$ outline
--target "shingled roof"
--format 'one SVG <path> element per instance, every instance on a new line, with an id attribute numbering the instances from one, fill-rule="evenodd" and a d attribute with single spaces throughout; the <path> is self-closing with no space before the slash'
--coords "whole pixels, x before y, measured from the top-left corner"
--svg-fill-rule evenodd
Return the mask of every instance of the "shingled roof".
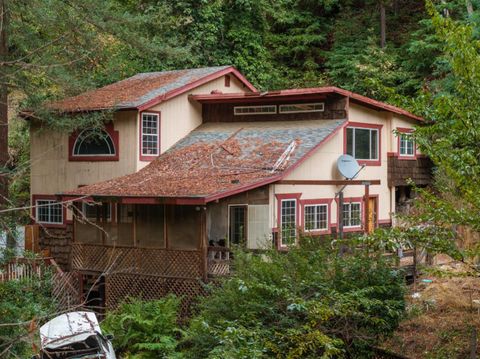
<path id="1" fill-rule="evenodd" d="M 153 106 L 162 101 L 171 98 L 202 84 L 224 75 L 232 73 L 252 91 L 257 90 L 233 66 L 219 66 L 213 67 L 145 73 L 141 73 L 134 76 L 112 84 L 68 98 L 48 104 L 50 108 L 62 112 L 75 112 L 101 110 L 136 109 L 142 109 Z"/>
<path id="2" fill-rule="evenodd" d="M 255 122 L 214 123 L 203 124 L 143 169 L 135 173 L 103 182 L 86 186 L 61 194 L 65 197 L 85 196 L 100 197 L 125 197 L 195 199 L 200 203 L 205 203 L 279 180 L 294 168 L 313 151 L 342 127 L 346 120 L 310 120 L 304 121 Z"/>

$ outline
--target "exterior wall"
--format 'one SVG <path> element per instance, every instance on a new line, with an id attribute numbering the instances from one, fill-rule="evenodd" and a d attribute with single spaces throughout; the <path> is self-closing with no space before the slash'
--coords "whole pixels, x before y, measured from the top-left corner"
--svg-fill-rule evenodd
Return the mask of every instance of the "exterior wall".
<path id="1" fill-rule="evenodd" d="M 380 163 L 376 165 L 369 164 L 361 171 L 356 179 L 361 180 L 381 180 L 381 185 L 371 185 L 369 191 L 369 197 L 377 197 L 377 218 L 379 224 L 390 223 L 395 207 L 390 198 L 394 197 L 394 189 L 388 186 L 387 152 L 392 141 L 391 130 L 391 114 L 384 112 L 375 111 L 359 105 L 351 103 L 349 107 L 349 122 L 355 122 L 370 125 L 381 125 L 380 136 Z M 341 129 L 289 175 L 284 180 L 340 180 L 344 179 L 337 171 L 336 162 L 339 156 L 344 153 L 344 130 Z M 331 200 L 330 209 L 330 232 L 334 231 L 337 226 L 338 209 L 335 194 L 340 190 L 342 186 L 328 185 L 285 185 L 273 184 L 270 197 L 272 216 L 272 228 L 278 228 L 278 214 L 279 198 L 283 195 L 294 194 L 298 196 L 297 211 L 300 210 L 298 225 L 303 226 L 303 214 L 301 209 L 304 201 L 315 202 L 310 200 Z M 344 190 L 344 197 L 346 201 L 350 199 L 361 200 L 365 193 L 365 187 L 361 185 L 349 185 Z M 365 205 L 362 203 L 362 214 Z"/>
<path id="2" fill-rule="evenodd" d="M 250 206 L 269 205 L 269 187 L 266 186 L 233 196 L 222 199 L 218 202 L 209 203 L 207 206 L 207 239 L 217 244 L 219 240 L 224 240 L 228 246 L 229 241 L 229 207 L 232 205 L 247 205 L 247 227 L 248 225 L 248 213 Z M 247 246 L 252 249 L 256 249 L 258 247 L 247 238 Z M 264 242 L 268 242 L 271 238 L 265 238 Z M 272 227 L 268 225 L 269 231 Z"/>
<path id="3" fill-rule="evenodd" d="M 69 148 L 68 140 L 70 134 L 44 130 L 33 124 L 30 133 L 31 148 L 30 152 L 31 164 L 31 194 L 54 194 L 64 191 L 74 189 L 81 185 L 86 185 L 134 172 L 136 161 L 134 153 L 131 149 L 136 146 L 137 142 L 135 135 L 135 112 L 119 112 L 115 114 L 114 129 L 119 132 L 119 161 L 105 161 L 81 162 L 68 160 Z"/>
<path id="4" fill-rule="evenodd" d="M 306 120 L 333 119 L 343 119 L 347 117 L 346 112 L 347 100 L 343 97 L 332 96 L 325 98 L 323 97 L 298 100 L 274 100 L 262 102 L 249 102 L 233 104 L 231 103 L 207 104 L 203 104 L 203 122 L 237 122 L 260 121 L 283 121 Z M 272 114 L 260 114 L 239 116 L 234 115 L 234 107 L 238 106 L 271 105 L 291 104 L 308 103 L 315 103 L 318 102 L 324 103 L 324 111 L 307 113 L 294 113 L 286 114 L 282 113 Z"/>
<path id="5" fill-rule="evenodd" d="M 224 93 L 236 93 L 249 91 L 234 75 L 225 75 L 230 77 L 230 87 L 225 87 L 225 76 L 219 78 L 211 81 L 190 91 L 144 111 L 144 112 L 153 111 L 160 112 L 160 153 L 164 152 L 173 145 L 202 123 L 202 109 L 200 104 L 189 101 L 188 96 L 192 94 L 205 94 L 215 90 L 221 91 Z M 136 147 L 137 156 L 136 171 L 147 165 L 149 161 L 140 160 L 139 146 Z M 139 139 L 139 128 L 140 124 L 138 117 L 136 133 Z"/>

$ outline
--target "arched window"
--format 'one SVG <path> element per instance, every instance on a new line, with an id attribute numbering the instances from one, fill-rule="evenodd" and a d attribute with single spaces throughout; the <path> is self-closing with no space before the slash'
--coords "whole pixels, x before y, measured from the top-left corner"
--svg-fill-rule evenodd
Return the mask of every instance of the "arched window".
<path id="1" fill-rule="evenodd" d="M 74 144 L 73 149 L 73 156 L 116 156 L 116 150 L 113 141 L 111 137 L 107 132 L 103 130 L 99 131 L 98 130 L 86 129 L 79 134 Z"/>

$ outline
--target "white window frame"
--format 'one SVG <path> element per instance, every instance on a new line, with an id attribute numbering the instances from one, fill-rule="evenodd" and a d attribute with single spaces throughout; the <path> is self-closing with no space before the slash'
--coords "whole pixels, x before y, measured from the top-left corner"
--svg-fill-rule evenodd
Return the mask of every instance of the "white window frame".
<path id="1" fill-rule="evenodd" d="M 411 133 L 401 132 L 399 134 L 399 155 L 403 157 L 414 157 L 415 155 L 415 142 Z M 411 142 L 412 144 L 412 152 L 411 154 L 407 153 L 402 153 L 402 142 L 405 142 L 405 146 L 403 146 L 404 151 L 405 150 L 407 149 L 407 142 Z"/>
<path id="2" fill-rule="evenodd" d="M 301 113 L 320 112 L 324 112 L 325 104 L 322 102 L 318 102 L 314 103 L 305 103 L 285 104 L 279 105 L 279 113 L 287 114 L 294 113 Z M 295 106 L 303 106 L 307 105 L 316 106 L 320 106 L 320 108 L 311 110 L 307 109 L 301 110 L 303 109 L 293 110 L 285 110 L 286 107 Z"/>
<path id="3" fill-rule="evenodd" d="M 75 150 L 79 141 L 83 141 L 88 137 L 82 138 L 86 133 L 88 136 L 88 132 L 93 131 L 90 129 L 86 129 L 81 132 L 80 133 L 75 140 L 75 141 L 72 148 L 72 157 L 112 157 L 116 156 L 117 152 L 117 150 L 115 147 L 115 143 L 112 137 L 107 131 L 103 130 L 101 130 L 103 137 L 107 137 L 111 140 L 112 148 L 110 148 L 110 146 L 107 141 L 108 148 L 109 147 L 112 153 L 108 154 L 81 154 L 75 153 Z"/>
<path id="4" fill-rule="evenodd" d="M 140 152 L 141 156 L 150 157 L 154 157 L 159 156 L 160 152 L 160 116 L 158 113 L 146 112 L 142 112 L 140 119 Z M 144 153 L 145 148 L 143 146 L 144 139 L 144 135 L 149 136 L 155 136 L 157 140 L 156 143 L 156 149 L 157 153 L 156 154 Z M 156 117 L 157 130 L 156 133 L 144 133 L 144 124 L 143 122 L 144 116 L 152 116 Z"/>
<path id="5" fill-rule="evenodd" d="M 353 130 L 352 135 L 353 135 L 352 142 L 352 155 L 355 159 L 359 160 L 368 161 L 377 161 L 379 160 L 380 152 L 379 154 L 380 148 L 380 130 L 377 128 L 370 128 L 354 126 L 348 126 L 346 131 L 345 136 L 348 136 L 348 129 L 352 129 Z M 355 139 L 355 132 L 357 129 L 364 130 L 368 130 L 370 134 L 369 137 L 369 152 L 371 155 L 372 137 L 372 133 L 373 131 L 377 132 L 376 149 L 376 158 L 357 158 L 355 152 L 355 144 L 356 146 Z M 347 138 L 345 138 L 346 143 L 347 142 Z M 347 154 L 348 152 L 348 145 L 347 147 Z"/>
<path id="6" fill-rule="evenodd" d="M 48 224 L 62 225 L 64 223 L 63 208 L 62 204 L 59 202 L 55 200 L 47 199 L 37 199 L 35 202 L 35 207 L 36 221 L 37 223 Z M 52 205 L 56 205 L 60 206 L 60 221 L 51 221 L 52 217 L 53 217 L 52 210 Z M 45 209 L 46 207 L 48 210 L 48 215 L 47 213 L 48 221 L 44 221 L 40 220 L 39 208 Z"/>
<path id="7" fill-rule="evenodd" d="M 349 225 L 343 225 L 343 228 L 360 228 L 362 224 L 362 202 L 361 202 L 355 201 L 357 202 L 349 202 L 343 203 L 343 206 L 349 206 Z M 352 219 L 352 204 L 358 204 L 359 206 L 359 224 L 357 225 L 351 225 Z M 342 220 L 345 220 L 345 217 L 343 207 L 341 208 L 342 212 Z"/>
<path id="8" fill-rule="evenodd" d="M 278 113 L 277 112 L 277 106 L 275 105 L 257 105 L 253 106 L 234 106 L 234 116 L 240 116 L 259 115 L 263 115 L 267 114 L 269 115 Z M 273 111 L 266 111 L 268 110 L 248 113 L 250 112 L 240 112 L 241 110 L 248 109 L 255 109 L 253 108 L 264 109 L 273 109 Z M 239 112 L 236 111 L 238 110 Z"/>
<path id="9" fill-rule="evenodd" d="M 298 222 L 297 224 L 298 212 L 298 203 L 297 199 L 293 198 L 289 198 L 285 199 L 282 199 L 280 205 L 280 238 L 281 236 L 280 242 L 280 246 L 282 247 L 286 247 L 290 244 L 284 243 L 283 232 L 283 223 L 284 225 L 283 216 L 283 203 L 288 202 L 294 202 L 294 205 L 295 204 L 293 208 L 295 209 L 294 216 L 294 229 L 293 227 L 294 235 L 294 239 L 293 243 L 296 243 L 297 233 L 297 228 Z"/>
<path id="10" fill-rule="evenodd" d="M 329 217 L 328 204 L 322 203 L 318 203 L 320 204 L 312 204 L 304 205 L 303 221 L 304 223 L 304 231 L 307 232 L 325 231 L 328 230 L 329 224 Z M 314 218 L 315 226 L 318 224 L 316 219 L 318 214 L 318 207 L 324 207 L 326 216 L 325 219 L 325 227 L 321 227 L 307 228 L 307 208 L 308 208 L 313 206 L 314 210 L 314 214 L 313 212 Z"/>

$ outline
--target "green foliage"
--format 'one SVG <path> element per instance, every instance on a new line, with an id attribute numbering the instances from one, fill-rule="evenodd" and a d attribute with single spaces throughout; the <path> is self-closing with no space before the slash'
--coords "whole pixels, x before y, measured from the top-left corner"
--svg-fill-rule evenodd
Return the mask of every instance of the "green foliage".
<path id="1" fill-rule="evenodd" d="M 188 357 L 203 358 L 249 358 L 272 357 L 301 358 L 330 358 L 345 355 L 360 355 L 368 344 L 375 343 L 378 338 L 392 332 L 396 327 L 404 309 L 402 277 L 388 266 L 380 257 L 370 256 L 365 252 L 356 251 L 354 255 L 341 256 L 337 250 L 319 247 L 317 243 L 306 241 L 301 248 L 291 248 L 287 253 L 269 252 L 258 256 L 241 252 L 235 254 L 235 273 L 203 301 L 199 315 L 193 319 L 187 338 L 183 345 L 189 348 L 186 352 Z"/>
<path id="2" fill-rule="evenodd" d="M 107 333 L 111 333 L 115 336 L 113 342 L 115 349 L 125 353 L 126 358 L 171 358 L 175 357 L 175 350 L 178 340 L 183 334 L 176 321 L 180 300 L 171 295 L 162 299 L 153 301 L 146 301 L 136 300 L 131 298 L 121 304 L 117 310 L 107 313 L 106 319 L 102 323 L 102 330 Z"/>
<path id="3" fill-rule="evenodd" d="M 20 357 L 25 358 L 32 354 L 32 342 L 37 332 L 29 333 L 30 321 L 37 319 L 42 318 L 55 312 L 55 304 L 52 300 L 51 295 L 51 280 L 48 275 L 44 280 L 26 281 L 14 281 L 0 282 L 0 353 L 3 353 L 2 358 L 16 358 Z"/>

